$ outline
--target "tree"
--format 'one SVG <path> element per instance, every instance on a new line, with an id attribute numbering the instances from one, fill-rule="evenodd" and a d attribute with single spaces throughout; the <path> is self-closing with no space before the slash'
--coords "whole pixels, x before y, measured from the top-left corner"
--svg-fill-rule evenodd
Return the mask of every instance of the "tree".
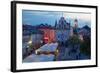
<path id="1" fill-rule="evenodd" d="M 79 53 L 80 46 L 80 42 L 81 42 L 78 35 L 74 35 L 70 37 L 66 42 L 66 47 L 67 47 L 65 51 L 64 57 L 65 61 L 67 58 L 68 60 L 70 56 L 70 59 L 73 59 L 74 56 L 74 59 L 78 59 L 77 56 Z M 73 57 L 71 54 L 73 54 L 74 53 Z"/>
<path id="2" fill-rule="evenodd" d="M 86 36 L 85 35 L 83 39 L 85 40 L 81 43 L 80 48 L 80 52 L 88 56 L 92 55 L 91 54 L 91 44 L 90 37 Z"/>
<path id="3" fill-rule="evenodd" d="M 68 41 L 68 44 L 73 46 L 80 43 L 80 40 L 78 36 L 76 35 L 74 35 L 70 37 Z"/>

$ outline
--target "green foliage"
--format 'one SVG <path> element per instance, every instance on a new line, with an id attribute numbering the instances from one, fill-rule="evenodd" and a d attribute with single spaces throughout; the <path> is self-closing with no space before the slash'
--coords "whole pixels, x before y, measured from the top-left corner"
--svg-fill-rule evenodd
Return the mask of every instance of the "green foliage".
<path id="1" fill-rule="evenodd" d="M 68 41 L 69 41 L 69 44 L 76 45 L 74 44 L 79 44 L 80 42 L 80 40 L 78 36 L 76 35 L 72 35 L 74 36 L 70 37 Z"/>
<path id="2" fill-rule="evenodd" d="M 80 52 L 84 54 L 89 56 L 91 53 L 91 45 L 90 38 L 86 37 L 85 37 L 83 42 L 81 42 L 80 47 Z"/>
<path id="3" fill-rule="evenodd" d="M 88 36 L 84 36 L 83 41 L 80 40 L 78 36 L 79 35 L 73 35 L 73 36 L 69 38 L 68 43 L 70 45 L 74 48 L 75 45 L 80 45 L 80 53 L 82 53 L 88 56 L 92 55 L 91 54 L 91 42 L 89 37 Z"/>
<path id="4" fill-rule="evenodd" d="M 35 47 L 31 44 L 29 44 L 29 49 L 33 49 Z"/>

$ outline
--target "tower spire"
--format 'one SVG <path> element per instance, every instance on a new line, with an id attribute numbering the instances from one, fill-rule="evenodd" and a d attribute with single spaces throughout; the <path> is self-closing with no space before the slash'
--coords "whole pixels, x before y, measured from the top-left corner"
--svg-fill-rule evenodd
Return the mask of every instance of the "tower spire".
<path id="1" fill-rule="evenodd" d="M 63 11 L 62 13 L 62 18 L 63 16 Z"/>

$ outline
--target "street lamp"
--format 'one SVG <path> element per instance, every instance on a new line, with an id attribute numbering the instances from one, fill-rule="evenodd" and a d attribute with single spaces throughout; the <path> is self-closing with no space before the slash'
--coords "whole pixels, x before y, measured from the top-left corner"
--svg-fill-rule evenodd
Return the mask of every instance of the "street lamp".
<path id="1" fill-rule="evenodd" d="M 31 39 L 28 43 L 30 46 L 32 43 Z"/>

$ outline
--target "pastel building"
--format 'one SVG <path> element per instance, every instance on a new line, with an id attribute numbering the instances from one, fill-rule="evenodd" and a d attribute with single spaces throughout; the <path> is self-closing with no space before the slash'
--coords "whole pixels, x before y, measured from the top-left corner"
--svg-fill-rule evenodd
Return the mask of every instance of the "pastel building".
<path id="1" fill-rule="evenodd" d="M 45 43 L 50 43 L 54 41 L 55 41 L 55 29 L 50 27 L 42 27 L 44 28 L 39 28 L 40 30 L 44 32 L 43 37 L 44 44 Z"/>

